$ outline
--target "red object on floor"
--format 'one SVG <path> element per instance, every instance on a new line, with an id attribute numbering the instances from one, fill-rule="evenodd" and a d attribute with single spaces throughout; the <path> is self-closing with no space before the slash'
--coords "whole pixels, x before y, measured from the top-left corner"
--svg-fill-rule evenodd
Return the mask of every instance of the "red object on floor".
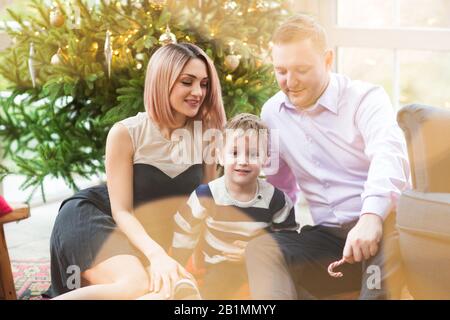
<path id="1" fill-rule="evenodd" d="M 0 195 L 0 217 L 1 217 L 13 211 L 13 210 L 6 201 L 3 197 L 3 196 Z"/>

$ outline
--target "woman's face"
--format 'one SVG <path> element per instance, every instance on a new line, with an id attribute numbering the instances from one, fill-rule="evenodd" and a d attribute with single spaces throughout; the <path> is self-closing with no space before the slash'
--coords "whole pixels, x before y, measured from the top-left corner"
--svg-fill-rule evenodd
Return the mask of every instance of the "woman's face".
<path id="1" fill-rule="evenodd" d="M 183 69 L 175 83 L 171 91 L 169 100 L 171 107 L 175 112 L 174 113 L 176 121 L 181 125 L 183 125 L 187 118 L 192 118 L 196 116 L 204 100 L 207 93 L 208 82 L 209 80 L 205 63 L 199 59 L 190 59 Z"/>

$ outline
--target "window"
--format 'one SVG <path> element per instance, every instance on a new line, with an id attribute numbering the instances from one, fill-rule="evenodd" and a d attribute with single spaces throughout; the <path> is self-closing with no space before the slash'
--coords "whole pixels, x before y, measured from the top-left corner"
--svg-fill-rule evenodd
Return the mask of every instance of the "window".
<path id="1" fill-rule="evenodd" d="M 337 56 L 335 68 L 339 72 L 347 74 L 351 77 L 372 82 L 383 86 L 390 95 L 394 106 L 397 109 L 406 104 L 419 103 L 450 108 L 450 92 L 447 88 L 450 81 L 450 1 L 446 0 L 319 0 L 319 16 L 328 33 L 331 45 L 335 50 Z"/>

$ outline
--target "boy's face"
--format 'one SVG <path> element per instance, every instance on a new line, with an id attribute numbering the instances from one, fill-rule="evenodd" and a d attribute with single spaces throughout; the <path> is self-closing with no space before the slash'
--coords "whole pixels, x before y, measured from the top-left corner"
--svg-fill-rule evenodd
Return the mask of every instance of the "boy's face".
<path id="1" fill-rule="evenodd" d="M 238 132 L 234 132 L 231 134 L 227 134 L 224 148 L 222 149 L 221 160 L 222 164 L 224 167 L 224 173 L 229 182 L 244 186 L 255 182 L 260 173 L 261 167 L 267 159 L 266 155 L 266 150 L 258 150 L 265 148 L 260 148 L 258 144 L 259 143 L 258 134 L 243 134 Z"/>

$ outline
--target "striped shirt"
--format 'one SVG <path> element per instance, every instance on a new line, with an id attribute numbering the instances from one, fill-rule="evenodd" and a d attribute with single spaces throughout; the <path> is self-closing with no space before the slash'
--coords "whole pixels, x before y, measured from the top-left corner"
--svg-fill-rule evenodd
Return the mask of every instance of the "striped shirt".
<path id="1" fill-rule="evenodd" d="M 224 176 L 206 184 L 200 185 L 190 196 L 187 202 L 174 216 L 175 224 L 175 229 L 172 246 L 173 257 L 183 263 L 189 258 L 198 243 L 203 254 L 203 259 L 206 263 L 215 264 L 228 260 L 222 253 L 236 254 L 240 252 L 240 248 L 232 243 L 237 240 L 248 242 L 253 238 L 266 232 L 281 230 L 298 230 L 293 206 L 288 196 L 261 178 L 257 180 L 258 186 L 257 192 L 254 198 L 248 202 L 241 202 L 232 198 L 226 190 Z"/>

